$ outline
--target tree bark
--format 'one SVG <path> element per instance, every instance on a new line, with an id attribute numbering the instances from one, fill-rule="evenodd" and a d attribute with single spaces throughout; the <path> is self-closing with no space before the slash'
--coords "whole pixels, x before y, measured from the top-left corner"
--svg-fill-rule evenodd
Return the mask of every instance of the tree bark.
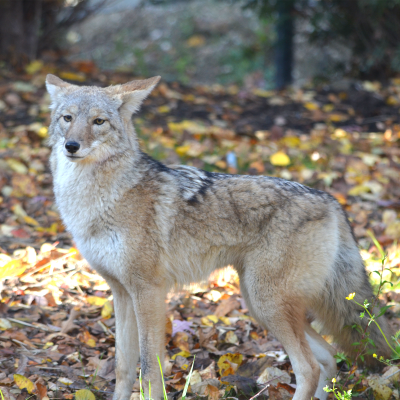
<path id="1" fill-rule="evenodd" d="M 42 4 L 42 0 L 0 0 L 0 58 L 15 66 L 21 66 L 25 63 L 35 58 L 37 54 L 41 16 Z"/>

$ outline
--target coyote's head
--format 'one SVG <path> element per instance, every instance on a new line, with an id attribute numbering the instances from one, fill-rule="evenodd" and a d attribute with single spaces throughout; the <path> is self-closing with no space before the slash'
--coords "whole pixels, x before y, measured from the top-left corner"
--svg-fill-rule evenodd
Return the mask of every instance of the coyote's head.
<path id="1" fill-rule="evenodd" d="M 152 90 L 158 82 L 161 77 L 154 77 L 149 79 L 132 81 L 125 84 L 103 88 L 97 87 L 78 86 L 70 84 L 53 75 L 49 74 L 46 80 L 46 85 L 52 101 L 52 115 L 50 127 L 50 145 L 60 147 L 65 157 L 74 162 L 89 161 L 101 161 L 124 151 L 130 147 L 136 147 L 137 143 L 131 120 L 132 114 L 139 109 L 142 102 Z"/>

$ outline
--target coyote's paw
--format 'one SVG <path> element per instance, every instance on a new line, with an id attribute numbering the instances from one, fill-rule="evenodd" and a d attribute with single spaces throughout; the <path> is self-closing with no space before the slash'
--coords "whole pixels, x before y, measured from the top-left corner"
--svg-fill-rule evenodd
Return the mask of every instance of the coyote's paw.
<path id="1" fill-rule="evenodd" d="M 122 393 L 115 392 L 113 396 L 112 400 L 136 400 L 136 399 L 132 393 L 126 393 L 120 394 Z"/>

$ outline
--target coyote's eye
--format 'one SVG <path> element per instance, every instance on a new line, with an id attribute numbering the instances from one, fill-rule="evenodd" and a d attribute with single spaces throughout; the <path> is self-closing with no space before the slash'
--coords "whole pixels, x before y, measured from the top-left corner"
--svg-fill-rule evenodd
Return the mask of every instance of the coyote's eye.
<path id="1" fill-rule="evenodd" d="M 94 122 L 94 124 L 98 125 L 102 125 L 105 121 L 105 120 L 100 118 L 96 118 L 93 122 Z"/>
<path id="2" fill-rule="evenodd" d="M 63 117 L 66 122 L 71 122 L 72 118 L 72 116 L 70 115 L 66 115 Z"/>

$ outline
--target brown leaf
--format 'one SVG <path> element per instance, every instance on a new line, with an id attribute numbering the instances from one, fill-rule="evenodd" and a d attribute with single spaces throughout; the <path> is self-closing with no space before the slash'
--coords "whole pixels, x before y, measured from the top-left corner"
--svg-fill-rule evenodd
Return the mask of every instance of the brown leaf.
<path id="1" fill-rule="evenodd" d="M 212 385 L 208 384 L 206 388 L 204 394 L 209 397 L 207 398 L 210 400 L 218 400 L 219 396 L 219 392 L 218 388 Z"/>
<path id="2" fill-rule="evenodd" d="M 61 333 L 67 333 L 75 329 L 79 329 L 80 327 L 72 322 L 81 314 L 81 310 L 77 307 L 73 307 L 70 312 L 70 316 L 69 316 L 68 320 L 61 323 Z"/>
<path id="3" fill-rule="evenodd" d="M 232 311 L 240 308 L 240 304 L 238 300 L 234 297 L 231 296 L 229 299 L 223 300 L 221 302 L 217 307 L 214 314 L 218 317 L 222 317 L 227 315 L 228 314 Z"/>
<path id="4" fill-rule="evenodd" d="M 36 390 L 34 390 L 34 392 L 40 400 L 44 400 L 42 399 L 47 396 L 47 389 L 45 385 L 39 382 L 35 382 Z"/>
<path id="5" fill-rule="evenodd" d="M 177 332 L 173 338 L 172 341 L 173 345 L 177 347 L 181 350 L 183 351 L 190 352 L 188 340 L 188 334 L 184 332 Z"/>
<path id="6" fill-rule="evenodd" d="M 172 337 L 173 327 L 171 319 L 167 317 L 166 320 L 166 337 L 165 339 L 166 343 L 164 344 L 168 345 Z"/>
<path id="7" fill-rule="evenodd" d="M 269 386 L 268 390 L 269 398 L 271 400 L 291 400 L 293 396 L 291 394 L 286 388 L 287 387 L 279 387 Z"/>

